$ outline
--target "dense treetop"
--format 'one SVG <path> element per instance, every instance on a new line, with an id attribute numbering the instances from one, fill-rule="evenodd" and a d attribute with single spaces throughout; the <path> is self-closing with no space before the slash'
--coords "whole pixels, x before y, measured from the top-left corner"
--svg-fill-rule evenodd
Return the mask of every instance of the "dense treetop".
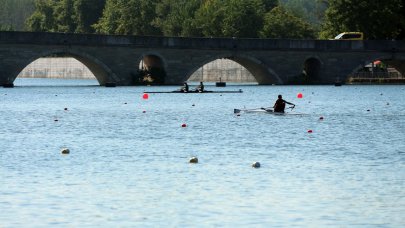
<path id="1" fill-rule="evenodd" d="M 18 30 L 81 33 L 172 36 L 199 37 L 231 37 L 313 39 L 313 38 L 330 39 L 342 32 L 355 31 L 364 32 L 366 39 L 405 39 L 405 0 L 382 0 L 378 1 L 358 0 L 0 0 L 0 30 Z"/>
<path id="2" fill-rule="evenodd" d="M 404 0 L 381 0 L 377 1 L 361 0 L 330 0 L 325 15 L 325 21 L 320 36 L 322 38 L 330 38 L 342 31 L 356 31 L 363 32 L 367 40 L 368 39 L 389 39 L 398 38 L 401 32 L 404 28 L 405 19 L 404 8 Z"/>

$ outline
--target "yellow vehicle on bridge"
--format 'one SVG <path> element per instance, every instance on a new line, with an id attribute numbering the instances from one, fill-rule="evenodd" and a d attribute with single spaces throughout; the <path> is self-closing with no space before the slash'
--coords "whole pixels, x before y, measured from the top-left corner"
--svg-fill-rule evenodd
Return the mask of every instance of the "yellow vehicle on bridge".
<path id="1" fill-rule="evenodd" d="M 362 32 L 345 32 L 341 33 L 334 38 L 334 40 L 363 40 L 364 38 L 364 36 Z"/>

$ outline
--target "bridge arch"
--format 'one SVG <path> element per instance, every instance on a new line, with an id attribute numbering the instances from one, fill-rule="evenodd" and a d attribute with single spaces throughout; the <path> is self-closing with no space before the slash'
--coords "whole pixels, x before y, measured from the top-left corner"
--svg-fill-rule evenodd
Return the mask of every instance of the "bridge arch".
<path id="1" fill-rule="evenodd" d="M 283 82 L 278 74 L 261 61 L 259 59 L 249 56 L 249 55 L 224 53 L 224 54 L 214 55 L 204 59 L 201 61 L 195 64 L 193 68 L 188 71 L 183 80 L 184 81 L 191 77 L 191 75 L 195 72 L 200 68 L 208 63 L 209 63 L 218 59 L 228 59 L 233 61 L 239 64 L 248 70 L 253 76 L 258 83 L 259 84 L 283 84 Z"/>
<path id="2" fill-rule="evenodd" d="M 142 54 L 137 60 L 138 64 L 139 62 L 138 69 L 138 79 L 141 84 L 164 84 L 166 80 L 167 72 L 167 63 L 164 57 L 158 53 L 156 52 L 147 52 Z"/>
<path id="3" fill-rule="evenodd" d="M 322 62 L 319 57 L 315 56 L 310 56 L 306 58 L 303 64 L 303 67 L 304 81 L 308 83 L 315 83 L 319 81 L 321 75 L 320 75 L 323 63 Z"/>
<path id="4" fill-rule="evenodd" d="M 14 74 L 13 82 L 22 70 L 34 61 L 40 58 L 46 57 L 54 55 L 58 55 L 66 57 L 70 57 L 74 58 L 80 62 L 88 68 L 96 78 L 100 85 L 104 85 L 108 82 L 114 82 L 119 81 L 119 78 L 112 72 L 110 68 L 98 59 L 86 53 L 77 50 L 69 49 L 51 49 L 42 52 L 31 57 L 18 66 Z"/>
<path id="5" fill-rule="evenodd" d="M 354 77 L 360 77 L 358 72 L 364 71 L 366 65 L 372 64 L 373 63 L 378 60 L 379 60 L 389 65 L 397 70 L 404 78 L 405 74 L 405 55 L 396 55 L 395 57 L 391 54 L 385 54 L 381 55 L 377 55 L 372 57 L 368 57 L 360 64 L 356 65 L 352 71 L 344 78 L 345 81 L 349 81 Z"/>

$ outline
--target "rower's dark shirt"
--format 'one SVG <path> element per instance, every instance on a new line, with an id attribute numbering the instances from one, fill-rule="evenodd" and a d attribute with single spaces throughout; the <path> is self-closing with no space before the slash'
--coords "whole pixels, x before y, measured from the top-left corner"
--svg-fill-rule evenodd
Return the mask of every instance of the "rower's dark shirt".
<path id="1" fill-rule="evenodd" d="M 280 98 L 278 99 L 277 100 L 274 106 L 274 112 L 284 112 L 285 106 L 286 104 L 284 100 Z"/>

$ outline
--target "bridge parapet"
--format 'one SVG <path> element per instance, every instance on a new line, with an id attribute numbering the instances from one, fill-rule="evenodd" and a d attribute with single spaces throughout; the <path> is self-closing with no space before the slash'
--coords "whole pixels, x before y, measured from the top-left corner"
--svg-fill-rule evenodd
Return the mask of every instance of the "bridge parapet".
<path id="1" fill-rule="evenodd" d="M 174 37 L 136 36 L 108 35 L 86 34 L 55 33 L 39 32 L 12 32 L 6 31 L 0 33 L 0 44 L 31 44 L 54 45 L 72 45 L 95 46 L 128 46 L 148 48 L 165 48 L 188 49 L 203 49 L 234 50 L 299 50 L 306 51 L 310 50 L 323 51 L 354 51 L 358 50 L 389 51 L 393 50 L 400 51 L 405 51 L 405 41 L 377 40 L 352 41 L 350 40 L 307 40 L 285 39 L 266 39 L 244 38 L 196 38 Z"/>

